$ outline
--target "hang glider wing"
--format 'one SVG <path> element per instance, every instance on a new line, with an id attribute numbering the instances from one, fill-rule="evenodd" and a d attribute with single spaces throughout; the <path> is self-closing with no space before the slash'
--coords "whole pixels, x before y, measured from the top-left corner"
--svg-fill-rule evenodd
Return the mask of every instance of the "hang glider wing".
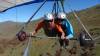
<path id="1" fill-rule="evenodd" d="M 9 9 L 21 6 L 30 4 L 35 3 L 37 3 L 45 1 L 45 0 L 4 0 L 0 0 L 0 12 L 3 12 Z M 46 0 L 47 1 L 60 1 L 58 0 Z"/>

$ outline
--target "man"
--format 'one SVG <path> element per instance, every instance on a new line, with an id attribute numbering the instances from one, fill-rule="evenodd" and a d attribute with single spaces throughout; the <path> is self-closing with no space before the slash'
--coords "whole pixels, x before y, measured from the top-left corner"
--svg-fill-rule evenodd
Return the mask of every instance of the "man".
<path id="1" fill-rule="evenodd" d="M 58 17 L 55 19 L 55 23 L 61 26 L 61 27 L 65 34 L 65 37 L 60 39 L 59 38 L 60 45 L 66 48 L 67 48 L 67 46 L 69 43 L 69 39 L 73 38 L 74 32 L 73 33 L 73 28 L 71 24 L 68 20 L 65 13 L 58 13 Z M 65 45 L 64 46 L 64 44 L 65 44 Z"/>
<path id="2" fill-rule="evenodd" d="M 58 33 L 61 34 L 60 37 L 63 38 L 65 37 L 65 34 L 60 25 L 54 23 L 54 18 L 53 14 L 49 13 L 47 14 L 42 18 L 43 20 L 38 23 L 34 31 L 33 33 L 32 31 L 32 35 L 35 35 L 38 31 L 39 29 L 43 28 L 43 29 L 45 33 L 48 37 L 53 37 L 57 36 Z"/>

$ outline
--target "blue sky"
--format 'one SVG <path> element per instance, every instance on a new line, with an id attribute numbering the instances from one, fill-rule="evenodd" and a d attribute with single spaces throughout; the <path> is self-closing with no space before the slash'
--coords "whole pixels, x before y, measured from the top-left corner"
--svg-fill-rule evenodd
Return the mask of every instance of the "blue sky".
<path id="1" fill-rule="evenodd" d="M 42 4 L 40 3 L 34 3 L 36 4 L 32 4 L 19 7 L 8 10 L 6 12 L 2 13 L 0 13 L 0 22 L 9 21 L 14 21 L 17 22 L 15 21 L 20 22 L 24 22 L 28 21 L 28 20 L 36 10 L 39 6 L 40 5 Z M 64 4 L 66 12 L 70 12 L 72 10 L 70 10 L 68 5 L 70 5 L 73 10 L 80 10 L 93 6 L 97 4 L 100 4 L 100 0 L 65 0 L 65 4 Z M 52 8 L 52 6 L 53 2 L 46 2 L 46 3 L 41 9 L 35 16 L 33 19 L 34 20 L 36 20 L 41 17 L 45 15 L 44 14 L 51 12 Z"/>

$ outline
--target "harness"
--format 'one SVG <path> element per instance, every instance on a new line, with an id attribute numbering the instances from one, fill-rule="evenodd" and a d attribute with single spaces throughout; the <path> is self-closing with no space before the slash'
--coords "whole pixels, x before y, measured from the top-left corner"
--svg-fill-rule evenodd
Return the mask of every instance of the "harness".
<path id="1" fill-rule="evenodd" d="M 54 27 L 50 27 L 50 23 L 44 20 L 44 24 L 45 24 L 43 27 L 44 33 L 49 37 L 56 37 L 57 33 L 57 29 L 56 29 L 54 24 Z"/>
<path id="2" fill-rule="evenodd" d="M 65 34 L 65 36 L 68 36 L 69 34 L 73 34 L 73 29 L 71 25 L 68 21 L 69 20 L 63 19 L 57 19 L 56 18 L 55 23 L 60 24 Z"/>

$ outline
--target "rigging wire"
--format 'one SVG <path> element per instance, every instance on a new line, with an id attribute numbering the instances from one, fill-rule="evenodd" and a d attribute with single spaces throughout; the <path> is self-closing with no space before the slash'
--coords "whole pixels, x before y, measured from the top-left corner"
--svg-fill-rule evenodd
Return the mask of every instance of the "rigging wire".
<path id="1" fill-rule="evenodd" d="M 29 56 L 29 50 L 32 40 L 30 36 L 27 43 L 27 44 L 25 48 L 23 56 Z"/>
<path id="2" fill-rule="evenodd" d="M 67 14 L 66 12 L 64 6 L 64 1 L 61 1 L 60 4 L 62 11 L 63 12 Z M 66 14 L 67 19 L 68 17 Z"/>
<path id="3" fill-rule="evenodd" d="M 24 30 L 27 25 L 32 19 L 38 12 L 46 2 L 48 0 L 45 0 L 35 12 L 34 14 L 33 12 L 33 14 L 29 19 L 22 27 L 17 34 L 22 31 Z"/>
<path id="4" fill-rule="evenodd" d="M 77 19 L 84 29 L 91 39 L 92 40 L 93 40 L 92 36 L 90 34 L 82 22 L 75 12 L 73 10 L 73 13 Z"/>
<path id="5" fill-rule="evenodd" d="M 61 11 L 59 6 L 59 2 L 58 1 L 54 1 L 52 12 L 53 13 L 54 13 L 56 17 L 58 13 L 60 11 Z"/>
<path id="6" fill-rule="evenodd" d="M 41 5 L 30 18 L 23 26 L 17 34 L 22 31 L 23 31 L 23 30 L 32 19 L 42 7 L 45 3 L 47 1 L 45 0 Z M 16 8 L 16 22 L 17 20 L 17 12 L 18 12 Z M 28 47 L 27 45 L 26 50 Z M 15 5 L 16 5 L 16 4 L 15 3 Z M 28 43 L 29 43 L 29 42 L 28 41 Z M 28 52 L 24 51 L 27 52 L 25 54 Z"/>
<path id="7" fill-rule="evenodd" d="M 61 12 L 61 9 L 59 1 L 58 4 L 58 12 Z"/>
<path id="8" fill-rule="evenodd" d="M 16 20 L 16 29 L 18 27 L 17 23 L 18 17 L 18 11 L 17 7 L 14 9 L 16 9 L 15 14 L 16 14 L 15 18 Z M 17 5 L 17 1 L 15 0 L 15 6 Z"/>
<path id="9" fill-rule="evenodd" d="M 25 49 L 24 52 L 23 56 L 29 56 L 29 50 L 31 43 L 32 42 L 31 37 L 30 37 L 27 44 Z M 32 19 L 41 8 L 46 2 L 48 0 L 45 0 L 42 4 L 37 10 L 30 18 L 27 22 L 26 24 L 25 22 L 25 26 L 22 27 L 28 26 L 27 25 Z M 23 30 L 25 28 L 20 29 Z"/>
<path id="10" fill-rule="evenodd" d="M 52 10 L 52 14 L 54 12 L 55 6 L 56 3 L 54 2 Z"/>
<path id="11" fill-rule="evenodd" d="M 82 22 L 79 17 L 76 13 L 71 7 L 69 3 L 68 5 L 69 9 L 72 11 L 78 22 L 79 24 L 80 22 L 80 24 L 89 36 L 91 39 L 92 40 L 94 40 L 88 31 L 85 26 Z M 67 1 L 68 1 L 69 0 L 67 0 Z"/>
<path id="12" fill-rule="evenodd" d="M 61 6 L 64 13 L 67 13 L 65 11 L 64 4 L 64 0 L 60 1 Z"/>
<path id="13" fill-rule="evenodd" d="M 57 16 L 60 10 L 58 1 L 56 2 L 57 6 L 56 8 L 57 12 L 57 14 L 56 12 Z"/>
<path id="14" fill-rule="evenodd" d="M 15 18 L 16 22 L 15 20 L 16 25 L 15 26 L 17 30 L 17 21 L 18 15 L 17 11 L 18 13 L 17 8 L 15 8 Z M 15 56 L 16 56 L 15 51 L 15 47 L 12 51 L 12 52 L 11 56 Z M 12 3 L 16 6 L 17 3 L 16 0 L 14 0 L 14 3 Z M 3 0 L 5 1 L 7 0 Z M 13 54 L 14 52 L 14 55 Z"/>
<path id="15" fill-rule="evenodd" d="M 55 7 L 54 11 L 56 11 L 54 13 L 56 14 L 57 13 L 56 6 L 57 8 L 56 0 L 55 2 Z"/>

